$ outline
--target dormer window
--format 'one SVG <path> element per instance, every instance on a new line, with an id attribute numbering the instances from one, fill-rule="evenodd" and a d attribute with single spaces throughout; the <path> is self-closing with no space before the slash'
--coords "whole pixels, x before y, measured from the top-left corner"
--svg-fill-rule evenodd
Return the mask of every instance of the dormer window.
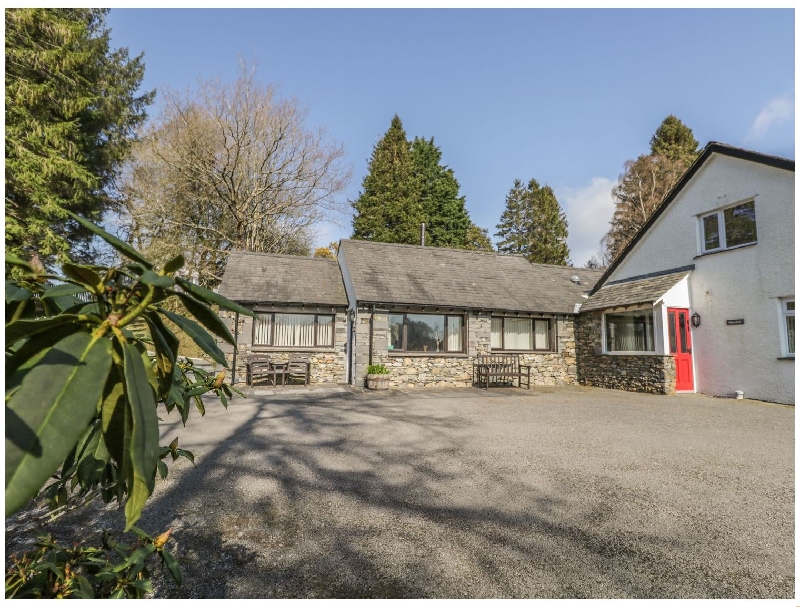
<path id="1" fill-rule="evenodd" d="M 733 248 L 757 242 L 756 217 L 754 200 L 713 212 L 700 217 L 701 225 L 702 253 L 709 253 Z"/>

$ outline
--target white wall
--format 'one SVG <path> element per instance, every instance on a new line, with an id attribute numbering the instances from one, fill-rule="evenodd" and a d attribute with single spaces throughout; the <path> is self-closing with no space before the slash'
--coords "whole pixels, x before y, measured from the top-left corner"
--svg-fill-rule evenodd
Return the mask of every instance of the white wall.
<path id="1" fill-rule="evenodd" d="M 794 361 L 781 359 L 781 334 L 778 298 L 794 295 L 794 173 L 714 153 L 608 279 L 616 280 L 693 264 L 695 269 L 688 278 L 690 309 L 702 316 L 701 326 L 692 332 L 697 391 L 725 397 L 737 390 L 743 390 L 746 397 L 794 404 Z M 748 199 L 755 199 L 758 241 L 756 245 L 700 256 L 698 215 Z M 744 325 L 727 326 L 725 320 L 744 318 Z"/>

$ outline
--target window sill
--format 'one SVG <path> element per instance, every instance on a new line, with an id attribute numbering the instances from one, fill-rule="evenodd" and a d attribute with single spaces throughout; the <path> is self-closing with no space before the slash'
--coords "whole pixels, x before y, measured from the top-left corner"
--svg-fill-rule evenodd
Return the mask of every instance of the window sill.
<path id="1" fill-rule="evenodd" d="M 294 352 L 303 352 L 307 353 L 320 352 L 333 353 L 337 351 L 335 347 L 312 347 L 274 346 L 252 345 L 252 352 L 285 352 L 289 351 Z"/>
<path id="2" fill-rule="evenodd" d="M 782 357 L 777 357 L 777 360 L 788 360 L 793 361 L 795 360 L 795 356 L 780 356 Z"/>
<path id="3" fill-rule="evenodd" d="M 389 357 L 401 358 L 406 357 L 421 357 L 444 358 L 469 358 L 469 355 L 465 353 L 438 352 L 416 352 L 394 351 L 389 351 L 388 353 Z"/>
<path id="4" fill-rule="evenodd" d="M 756 246 L 758 243 L 754 242 L 727 248 L 705 252 L 698 255 L 692 259 L 697 259 L 703 257 L 714 255 L 731 251 L 739 250 L 745 248 Z"/>
<path id="5" fill-rule="evenodd" d="M 492 349 L 490 354 L 531 354 L 533 355 L 538 354 L 557 354 L 558 352 L 551 350 L 512 350 Z"/>
<path id="6" fill-rule="evenodd" d="M 604 352 L 601 354 L 612 356 L 670 356 L 667 354 L 662 354 L 652 351 L 621 351 L 617 352 Z"/>

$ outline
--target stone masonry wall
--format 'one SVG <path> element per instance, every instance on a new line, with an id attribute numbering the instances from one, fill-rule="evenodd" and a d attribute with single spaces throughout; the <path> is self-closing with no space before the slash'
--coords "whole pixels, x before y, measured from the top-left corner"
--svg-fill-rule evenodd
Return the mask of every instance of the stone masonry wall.
<path id="1" fill-rule="evenodd" d="M 619 355 L 602 353 L 602 311 L 580 314 L 576 322 L 575 333 L 579 383 L 584 385 L 630 391 L 663 394 L 675 394 L 675 365 L 673 357 L 662 355 Z"/>
<path id="2" fill-rule="evenodd" d="M 253 318 L 243 315 L 239 316 L 237 367 L 235 375 L 237 384 L 244 384 L 246 380 L 246 370 L 245 363 L 246 357 L 253 353 L 268 354 L 277 362 L 286 362 L 293 353 L 310 359 L 310 384 L 329 384 L 346 383 L 346 311 L 340 308 L 335 315 L 334 348 L 300 349 L 290 350 L 252 345 L 253 325 Z M 235 313 L 221 310 L 219 314 L 233 334 Z M 232 365 L 233 347 L 225 342 L 217 342 L 225 354 L 228 365 Z M 276 312 L 301 312 L 303 311 L 286 308 L 276 308 Z M 305 313 L 312 313 L 307 309 Z M 322 309 L 319 313 L 325 313 Z"/>
<path id="3" fill-rule="evenodd" d="M 373 364 L 385 364 L 390 370 L 390 387 L 468 387 L 473 385 L 473 364 L 477 355 L 490 353 L 491 327 L 491 314 L 471 312 L 467 315 L 467 353 L 457 355 L 424 355 L 405 353 L 390 354 L 388 348 L 388 310 L 377 310 L 373 319 Z M 557 319 L 557 351 L 552 353 L 541 352 L 521 353 L 521 364 L 531 365 L 531 385 L 568 385 L 576 383 L 577 375 L 573 321 L 571 317 Z M 369 338 L 371 309 L 361 308 L 358 312 L 356 323 L 356 358 L 355 377 L 357 386 L 363 386 L 369 361 Z"/>

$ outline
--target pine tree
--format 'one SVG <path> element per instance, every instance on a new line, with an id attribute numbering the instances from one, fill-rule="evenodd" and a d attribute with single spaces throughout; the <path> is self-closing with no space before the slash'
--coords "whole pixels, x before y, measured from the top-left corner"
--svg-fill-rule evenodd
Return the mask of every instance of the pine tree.
<path id="1" fill-rule="evenodd" d="M 651 153 L 626 162 L 625 169 L 612 193 L 615 199 L 615 209 L 609 230 L 603 240 L 605 247 L 604 257 L 610 261 L 615 260 L 660 204 L 668 193 L 698 156 L 698 144 L 691 129 L 672 114 L 663 120 L 650 141 Z"/>
<path id="2" fill-rule="evenodd" d="M 698 141 L 694 138 L 692 130 L 672 114 L 663 120 L 650 141 L 651 156 L 662 156 L 674 161 L 679 161 L 686 169 L 698 157 Z"/>
<path id="3" fill-rule="evenodd" d="M 472 224 L 465 206 L 465 198 L 459 195 L 459 185 L 452 169 L 441 164 L 442 151 L 434 143 L 434 139 L 415 138 L 410 149 L 420 190 L 420 197 L 426 228 L 426 246 L 464 248 L 468 231 Z"/>
<path id="4" fill-rule="evenodd" d="M 152 102 L 154 92 L 136 95 L 144 74 L 143 57 L 129 58 L 127 49 L 110 50 L 109 31 L 105 26 L 106 9 L 64 8 L 5 9 L 6 49 L 6 181 L 5 185 L 6 251 L 22 257 L 38 255 L 45 263 L 69 254 L 74 258 L 88 258 L 92 233 L 67 217 L 64 210 L 69 209 L 88 219 L 99 222 L 105 211 L 116 206 L 108 188 L 134 136 L 134 131 L 146 118 L 145 107 Z"/>
<path id="5" fill-rule="evenodd" d="M 381 242 L 415 244 L 419 243 L 419 229 L 424 217 L 420 196 L 420 186 L 415 174 L 415 168 L 411 153 L 411 148 L 399 117 L 395 115 L 386 134 L 374 147 L 367 174 L 364 178 L 359 196 L 352 204 L 355 211 L 353 238 Z"/>
<path id="6" fill-rule="evenodd" d="M 566 243 L 568 232 L 568 225 L 565 214 L 561 208 L 553 191 L 549 186 L 541 187 L 536 180 L 531 179 L 526 186 L 519 180 L 515 180 L 514 184 L 506 198 L 506 207 L 501 216 L 496 235 L 500 238 L 497 251 L 504 253 L 520 254 L 533 263 L 569 265 L 569 249 Z"/>
<path id="7" fill-rule="evenodd" d="M 481 228 L 475 224 L 471 224 L 467 232 L 463 248 L 466 250 L 492 252 L 495 250 L 486 228 Z"/>

